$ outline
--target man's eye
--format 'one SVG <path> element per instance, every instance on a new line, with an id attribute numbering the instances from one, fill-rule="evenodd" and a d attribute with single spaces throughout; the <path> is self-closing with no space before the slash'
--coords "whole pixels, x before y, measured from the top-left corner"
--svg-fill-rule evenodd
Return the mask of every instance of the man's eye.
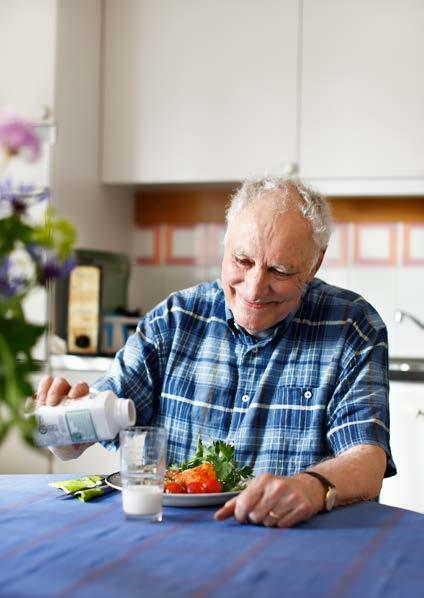
<path id="1" fill-rule="evenodd" d="M 249 265 L 250 261 L 246 258 L 240 257 L 235 256 L 234 258 L 236 263 L 240 265 L 245 266 Z"/>
<path id="2" fill-rule="evenodd" d="M 271 272 L 279 278 L 288 278 L 293 275 L 292 273 L 288 272 L 284 272 L 279 270 L 273 269 L 271 269 Z"/>

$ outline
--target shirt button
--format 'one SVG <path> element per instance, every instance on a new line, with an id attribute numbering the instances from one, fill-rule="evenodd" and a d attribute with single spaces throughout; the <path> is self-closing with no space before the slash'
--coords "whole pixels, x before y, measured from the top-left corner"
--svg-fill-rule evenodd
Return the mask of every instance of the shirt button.
<path id="1" fill-rule="evenodd" d="M 257 353 L 258 349 L 256 347 L 251 350 L 255 353 Z"/>
<path id="2" fill-rule="evenodd" d="M 246 394 L 242 396 L 241 400 L 244 402 L 248 402 L 250 399 L 249 395 L 246 395 Z"/>
<path id="3" fill-rule="evenodd" d="M 305 391 L 304 396 L 306 399 L 310 399 L 312 396 L 312 392 L 310 390 L 306 390 L 308 391 Z"/>

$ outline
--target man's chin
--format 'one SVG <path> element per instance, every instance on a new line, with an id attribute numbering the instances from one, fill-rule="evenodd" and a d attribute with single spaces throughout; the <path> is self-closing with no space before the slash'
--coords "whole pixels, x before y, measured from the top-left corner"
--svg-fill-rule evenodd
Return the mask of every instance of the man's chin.
<path id="1" fill-rule="evenodd" d="M 262 321 L 255 321 L 250 318 L 244 318 L 242 317 L 238 318 L 235 315 L 235 320 L 238 326 L 242 327 L 245 330 L 252 335 L 256 335 L 262 333 L 274 324 Z"/>

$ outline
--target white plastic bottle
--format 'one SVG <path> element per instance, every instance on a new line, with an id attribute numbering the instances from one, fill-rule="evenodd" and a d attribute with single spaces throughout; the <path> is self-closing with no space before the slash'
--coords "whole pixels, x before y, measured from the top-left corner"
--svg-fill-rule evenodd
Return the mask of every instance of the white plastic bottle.
<path id="1" fill-rule="evenodd" d="M 58 406 L 41 406 L 34 411 L 37 425 L 34 435 L 34 441 L 39 446 L 59 446 L 113 439 L 121 430 L 134 425 L 136 420 L 136 411 L 134 403 L 131 399 L 120 399 L 111 391 L 104 391 L 100 392 L 91 392 L 87 395 L 79 399 L 64 398 Z"/>

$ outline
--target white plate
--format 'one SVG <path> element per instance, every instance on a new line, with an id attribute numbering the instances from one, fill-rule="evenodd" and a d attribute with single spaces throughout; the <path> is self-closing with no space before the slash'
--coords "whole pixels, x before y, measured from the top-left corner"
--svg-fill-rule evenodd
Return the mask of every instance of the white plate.
<path id="1" fill-rule="evenodd" d="M 210 493 L 204 494 L 186 494 L 164 493 L 163 498 L 163 502 L 164 506 L 183 507 L 201 507 L 224 504 L 228 500 L 233 497 L 238 495 L 241 491 L 235 491 L 233 492 Z M 105 479 L 106 483 L 114 489 L 121 490 L 122 486 L 120 472 L 109 474 Z"/>
<path id="2" fill-rule="evenodd" d="M 224 504 L 228 500 L 240 493 L 238 490 L 234 492 L 208 493 L 204 494 L 182 494 L 164 493 L 163 498 L 163 502 L 164 506 L 183 507 L 201 507 Z"/>

